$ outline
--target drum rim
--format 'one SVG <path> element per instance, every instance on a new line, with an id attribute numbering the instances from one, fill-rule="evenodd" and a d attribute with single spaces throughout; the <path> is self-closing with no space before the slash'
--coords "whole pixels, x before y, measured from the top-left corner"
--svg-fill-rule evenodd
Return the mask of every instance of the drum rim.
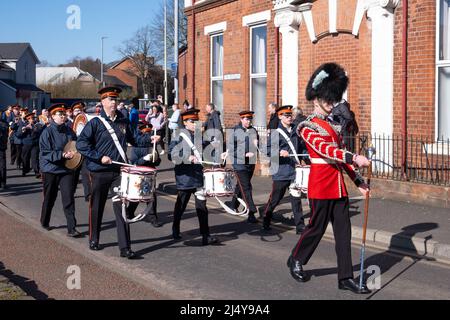
<path id="1" fill-rule="evenodd" d="M 203 171 L 204 173 L 219 172 L 234 172 L 234 170 L 233 169 L 225 168 L 212 168 L 210 169 L 204 169 Z"/>
<path id="2" fill-rule="evenodd" d="M 157 169 L 155 168 L 143 166 L 138 166 L 134 167 L 123 167 L 121 168 L 121 172 L 132 174 L 153 175 L 152 174 L 157 174 Z M 145 171 L 140 171 L 140 169 L 145 169 Z"/>

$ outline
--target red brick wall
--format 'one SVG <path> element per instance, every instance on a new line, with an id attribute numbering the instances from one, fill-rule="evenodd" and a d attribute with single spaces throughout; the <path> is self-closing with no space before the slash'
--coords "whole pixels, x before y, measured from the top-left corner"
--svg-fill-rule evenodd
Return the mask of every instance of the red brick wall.
<path id="1" fill-rule="evenodd" d="M 435 130 L 435 72 L 436 38 L 436 1 L 432 0 L 409 0 L 408 39 L 408 89 L 407 94 L 408 100 L 407 104 L 408 122 L 408 134 L 415 136 L 424 136 L 434 140 Z M 396 10 L 395 17 L 394 78 L 394 134 L 400 134 L 401 124 L 402 89 L 401 85 L 402 75 L 402 67 L 401 63 L 402 53 L 402 29 L 403 25 L 402 6 L 402 1 Z"/>
<path id="2" fill-rule="evenodd" d="M 242 27 L 242 17 L 254 13 L 273 9 L 272 0 L 238 0 L 221 6 L 197 13 L 195 27 L 196 38 L 195 45 L 196 58 L 195 65 L 195 105 L 201 109 L 210 101 L 210 38 L 204 35 L 204 26 L 226 21 L 227 29 L 224 35 L 224 74 L 241 74 L 241 79 L 224 81 L 224 93 L 225 125 L 230 126 L 237 122 L 236 114 L 243 108 L 248 108 L 250 103 L 249 58 L 249 28 Z M 311 43 L 304 23 L 300 26 L 299 41 L 299 106 L 303 108 L 305 113 L 311 112 L 312 106 L 305 101 L 304 94 L 305 88 L 311 74 L 321 63 L 333 61 L 339 63 L 347 70 L 350 80 L 348 99 L 356 115 L 361 131 L 369 133 L 371 120 L 371 22 L 364 16 L 357 38 L 348 33 L 340 33 L 336 36 L 329 35 L 321 39 L 315 44 Z M 408 83 L 408 134 L 434 137 L 435 113 L 435 24 L 436 4 L 435 0 L 409 0 Z M 399 134 L 401 129 L 402 75 L 401 63 L 402 59 L 402 4 L 395 9 L 394 62 L 394 133 Z M 267 82 L 267 103 L 275 99 L 275 39 L 274 12 L 268 24 L 267 49 L 268 53 L 267 62 L 268 75 Z M 338 0 L 338 11 L 337 29 L 351 32 L 357 0 Z M 328 0 L 316 0 L 312 9 L 316 34 L 318 35 L 328 30 Z M 180 80 L 180 101 L 183 94 L 192 100 L 191 68 L 192 64 L 192 16 L 188 15 L 188 40 L 189 46 L 185 61 L 188 87 L 184 92 L 181 87 L 184 81 Z M 280 47 L 279 86 L 281 95 L 281 46 L 282 40 L 280 34 Z"/>

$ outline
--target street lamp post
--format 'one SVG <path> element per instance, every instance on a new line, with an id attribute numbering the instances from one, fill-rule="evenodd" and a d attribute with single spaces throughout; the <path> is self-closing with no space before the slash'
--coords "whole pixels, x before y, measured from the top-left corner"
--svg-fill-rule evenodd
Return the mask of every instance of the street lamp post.
<path id="1" fill-rule="evenodd" d="M 179 2 L 180 1 L 176 0 L 174 2 L 174 12 L 175 16 L 174 29 L 174 59 L 177 67 L 176 69 L 176 73 L 174 76 L 174 88 L 175 96 L 174 103 L 178 103 L 178 54 L 179 54 L 178 50 L 179 34 L 178 36 L 179 12 Z"/>
<path id="2" fill-rule="evenodd" d="M 168 105 L 168 93 L 167 74 L 167 0 L 165 0 L 164 3 L 164 67 L 165 73 L 164 78 L 165 76 L 164 85 L 165 93 L 164 104 Z"/>
<path id="3" fill-rule="evenodd" d="M 101 57 L 101 86 L 104 86 L 104 63 L 103 65 L 104 57 L 104 43 L 103 45 L 104 39 L 109 38 L 104 36 L 102 37 L 101 38 L 101 52 L 102 50 Z"/>

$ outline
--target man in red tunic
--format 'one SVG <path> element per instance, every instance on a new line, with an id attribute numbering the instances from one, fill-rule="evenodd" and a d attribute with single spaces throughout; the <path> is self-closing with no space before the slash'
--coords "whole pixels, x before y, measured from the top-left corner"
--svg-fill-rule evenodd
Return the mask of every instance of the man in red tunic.
<path id="1" fill-rule="evenodd" d="M 345 150 L 339 134 L 340 127 L 326 120 L 333 108 L 340 101 L 348 85 L 348 78 L 343 70 L 339 65 L 332 63 L 327 63 L 318 68 L 312 76 L 306 89 L 306 99 L 314 103 L 314 113 L 298 125 L 297 132 L 305 142 L 311 159 L 311 168 L 309 177 L 308 196 L 312 208 L 310 221 L 288 260 L 288 264 L 292 277 L 299 282 L 304 282 L 309 279 L 302 266 L 307 264 L 326 230 L 329 220 L 332 223 L 336 245 L 338 272 L 338 288 L 344 290 L 350 290 L 355 293 L 362 294 L 371 293 L 365 285 L 360 289 L 354 280 L 351 253 L 351 228 L 348 193 L 344 182 L 343 171 L 345 171 L 354 182 L 364 196 L 370 190 L 360 175 L 356 173 L 352 165 L 363 167 L 370 165 L 368 159 L 363 156 L 353 154 Z"/>

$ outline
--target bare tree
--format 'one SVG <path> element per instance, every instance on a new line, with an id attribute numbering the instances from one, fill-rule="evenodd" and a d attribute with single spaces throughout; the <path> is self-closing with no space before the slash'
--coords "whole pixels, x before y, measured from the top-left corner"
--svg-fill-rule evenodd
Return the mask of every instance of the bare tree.
<path id="1" fill-rule="evenodd" d="M 156 43 L 153 39 L 153 35 L 149 26 L 138 29 L 132 38 L 124 42 L 122 46 L 117 49 L 120 54 L 125 58 L 129 58 L 132 63 L 132 68 L 127 71 L 137 76 L 141 82 L 144 94 L 149 94 L 154 81 L 152 74 L 155 70 L 155 57 L 151 54 L 155 52 Z"/>
<path id="2" fill-rule="evenodd" d="M 150 29 L 154 35 L 154 41 L 158 44 L 157 51 L 155 54 L 158 63 L 163 64 L 164 54 L 164 2 L 163 0 L 159 2 L 159 7 L 150 25 Z M 174 28 L 175 24 L 174 17 L 174 0 L 167 0 L 167 32 L 168 60 L 174 60 L 173 53 L 173 48 L 175 40 L 175 32 Z M 187 45 L 187 18 L 184 12 L 184 0 L 179 0 L 179 48 Z"/>

